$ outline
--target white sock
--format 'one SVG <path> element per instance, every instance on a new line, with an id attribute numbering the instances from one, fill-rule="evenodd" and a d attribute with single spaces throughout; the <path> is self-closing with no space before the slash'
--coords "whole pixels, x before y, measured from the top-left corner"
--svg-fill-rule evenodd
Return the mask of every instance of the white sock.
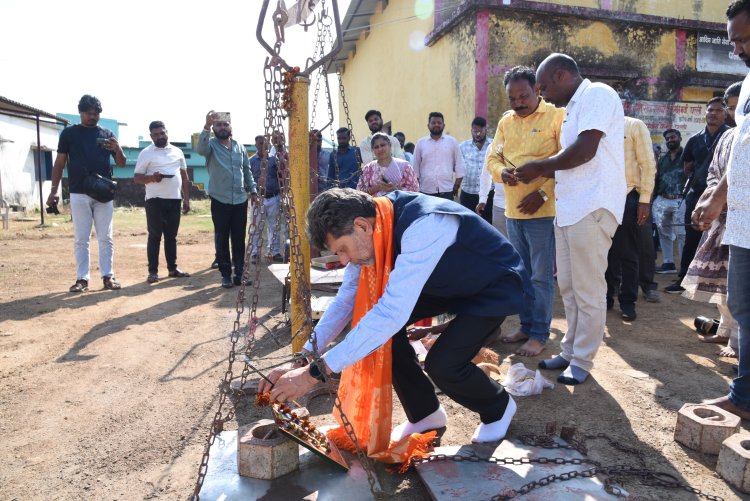
<path id="1" fill-rule="evenodd" d="M 397 426 L 392 432 L 391 437 L 391 441 L 395 442 L 399 441 L 405 437 L 414 433 L 422 433 L 426 431 L 445 427 L 447 422 L 447 415 L 441 404 L 438 409 L 434 412 L 416 423 L 412 423 L 408 421 Z"/>
<path id="2" fill-rule="evenodd" d="M 478 426 L 472 437 L 472 443 L 496 442 L 504 438 L 506 435 L 512 419 L 516 411 L 517 407 L 512 397 L 508 395 L 509 400 L 505 411 L 501 419 L 497 421 L 488 424 L 482 423 Z"/>

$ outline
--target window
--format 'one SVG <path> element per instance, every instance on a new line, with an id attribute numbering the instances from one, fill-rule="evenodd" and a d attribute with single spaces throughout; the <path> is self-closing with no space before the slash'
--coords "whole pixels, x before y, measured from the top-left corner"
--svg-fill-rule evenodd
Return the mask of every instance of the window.
<path id="1" fill-rule="evenodd" d="M 48 151 L 42 150 L 41 154 L 42 160 L 42 180 L 44 181 L 52 179 L 52 170 L 53 166 L 52 157 L 52 152 Z M 34 177 L 35 181 L 39 181 L 38 151 L 36 148 L 32 148 L 31 152 L 32 152 L 34 163 Z"/>

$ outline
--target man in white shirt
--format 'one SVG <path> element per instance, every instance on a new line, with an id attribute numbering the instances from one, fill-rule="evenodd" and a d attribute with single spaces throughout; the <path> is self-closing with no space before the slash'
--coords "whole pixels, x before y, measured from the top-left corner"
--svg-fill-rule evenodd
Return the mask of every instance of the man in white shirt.
<path id="1" fill-rule="evenodd" d="M 558 107 L 566 107 L 566 116 L 561 129 L 561 151 L 550 158 L 528 162 L 515 171 L 515 176 L 526 184 L 541 176 L 556 178 L 556 216 L 555 227 L 557 278 L 566 313 L 567 331 L 561 343 L 562 352 L 559 356 L 539 362 L 542 369 L 565 369 L 557 379 L 561 384 L 574 385 L 584 382 L 593 366 L 593 360 L 603 338 L 606 319 L 606 280 L 607 258 L 613 235 L 622 219 L 626 195 L 624 155 L 624 112 L 619 96 L 611 87 L 601 83 L 593 83 L 581 76 L 575 61 L 565 54 L 552 54 L 545 59 L 537 70 L 537 84 L 544 99 Z"/>
<path id="2" fill-rule="evenodd" d="M 185 158 L 181 150 L 168 142 L 168 134 L 163 121 L 154 121 L 149 125 L 150 135 L 153 143 L 140 152 L 134 171 L 134 182 L 145 185 L 145 204 L 148 232 L 147 250 L 148 266 L 148 283 L 155 283 L 159 281 L 158 268 L 160 243 L 163 235 L 164 239 L 164 252 L 170 277 L 189 277 L 190 275 L 177 267 L 176 258 L 176 239 L 180 222 L 180 200 L 182 200 L 182 209 L 186 214 L 189 210 L 189 189 L 191 184 L 188 178 Z"/>
<path id="3" fill-rule="evenodd" d="M 445 126 L 443 114 L 439 112 L 430 112 L 428 119 L 428 128 L 430 135 L 420 138 L 416 144 L 414 153 L 413 168 L 418 179 L 421 192 L 430 195 L 452 200 L 456 195 L 464 177 L 464 162 L 456 139 L 447 134 L 443 133 Z"/>
<path id="4" fill-rule="evenodd" d="M 371 287 L 367 279 L 359 278 L 363 268 L 376 266 L 374 231 L 378 213 L 374 199 L 367 193 L 349 189 L 331 189 L 317 196 L 308 210 L 307 234 L 313 246 L 334 251 L 346 266 L 343 282 L 335 298 L 315 328 L 316 347 L 323 353 L 320 363 L 293 370 L 288 368 L 272 371 L 259 387 L 259 392 L 271 390 L 271 398 L 289 401 L 309 390 L 323 374 L 338 372 L 362 359 L 391 339 L 393 386 L 409 419 L 394 430 L 391 439 L 396 442 L 408 435 L 446 426 L 447 417 L 434 392 L 433 381 L 447 396 L 480 415 L 481 423 L 471 440 L 477 442 L 492 442 L 504 437 L 515 410 L 515 403 L 500 386 L 470 362 L 508 315 L 520 311 L 532 293 L 530 281 L 519 255 L 508 241 L 477 215 L 456 203 L 417 193 L 397 191 L 378 198 L 381 204 L 386 198 L 393 210 L 392 241 L 395 263 L 388 276 L 384 293 L 338 345 L 325 349 L 350 321 L 360 289 Z M 430 350 L 425 361 L 426 377 L 407 338 L 406 327 L 417 320 L 438 315 L 448 311 L 456 315 Z M 309 342 L 304 348 L 314 350 Z"/>
<path id="5" fill-rule="evenodd" d="M 365 119 L 371 133 L 360 142 L 359 147 L 363 166 L 376 159 L 375 158 L 371 148 L 371 143 L 373 135 L 379 132 L 384 133 L 382 129 L 384 125 L 382 118 L 381 112 L 377 110 L 370 110 L 365 114 Z M 391 144 L 392 156 L 397 158 L 406 159 L 401 144 L 398 139 L 391 135 L 387 134 Z"/>

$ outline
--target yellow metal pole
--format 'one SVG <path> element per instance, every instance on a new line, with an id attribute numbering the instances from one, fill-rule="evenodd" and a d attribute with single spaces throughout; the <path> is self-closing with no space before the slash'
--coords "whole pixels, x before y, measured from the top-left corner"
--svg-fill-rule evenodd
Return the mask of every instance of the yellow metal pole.
<path id="1" fill-rule="evenodd" d="M 291 107 L 289 118 L 289 164 L 291 189 L 293 194 L 295 217 L 296 228 L 291 230 L 292 235 L 296 234 L 300 236 L 300 246 L 291 245 L 290 273 L 291 279 L 291 308 L 292 334 L 300 333 L 293 339 L 292 348 L 294 353 L 300 352 L 311 331 L 311 325 L 304 325 L 304 331 L 300 332 L 306 317 L 306 312 L 310 310 L 310 294 L 304 294 L 298 277 L 303 273 L 306 278 L 306 284 L 310 285 L 310 248 L 305 233 L 306 214 L 310 201 L 309 134 L 308 111 L 308 99 L 310 80 L 305 77 L 299 76 L 294 79 L 292 86 Z M 295 255 L 301 251 L 301 260 Z M 300 265 L 303 270 L 297 270 Z"/>

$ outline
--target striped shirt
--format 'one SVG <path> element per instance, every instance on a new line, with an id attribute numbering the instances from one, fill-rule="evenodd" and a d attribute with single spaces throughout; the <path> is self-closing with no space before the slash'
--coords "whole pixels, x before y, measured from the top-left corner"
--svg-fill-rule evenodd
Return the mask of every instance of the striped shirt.
<path id="1" fill-rule="evenodd" d="M 481 148 L 478 149 L 472 138 L 459 144 L 459 148 L 463 158 L 465 171 L 461 186 L 461 190 L 466 193 L 473 194 L 478 194 L 480 186 L 480 177 L 484 164 L 487 151 L 492 141 L 492 138 L 486 138 Z"/>

